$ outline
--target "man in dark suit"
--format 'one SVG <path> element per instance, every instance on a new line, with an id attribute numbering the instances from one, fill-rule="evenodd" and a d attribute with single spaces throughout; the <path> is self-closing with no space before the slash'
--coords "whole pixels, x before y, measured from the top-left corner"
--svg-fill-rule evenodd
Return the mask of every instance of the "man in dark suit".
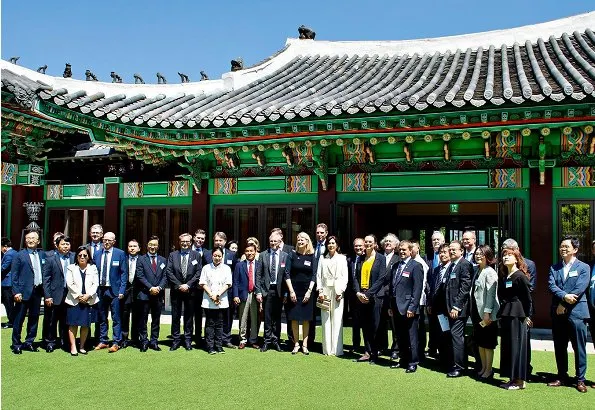
<path id="1" fill-rule="evenodd" d="M 595 240 L 593 240 L 591 246 L 591 250 L 593 259 L 590 264 L 591 270 L 591 281 L 588 294 L 589 309 L 590 315 L 590 329 L 592 341 L 595 347 Z M 590 386 L 595 389 L 595 382 Z"/>
<path id="2" fill-rule="evenodd" d="M 427 300 L 427 306 L 430 323 L 435 322 L 434 336 L 436 345 L 433 357 L 439 358 L 443 365 L 448 364 L 451 353 L 446 351 L 447 344 L 440 341 L 446 336 L 439 322 L 438 315 L 446 313 L 446 307 L 445 294 L 442 287 L 444 281 L 446 277 L 446 273 L 450 265 L 450 253 L 448 244 L 442 244 L 439 249 L 439 263 L 434 269 L 431 279 L 428 283 L 429 290 Z"/>
<path id="3" fill-rule="evenodd" d="M 365 347 L 365 353 L 357 361 L 375 364 L 378 358 L 378 348 L 376 342 L 376 334 L 379 324 L 383 299 L 379 299 L 377 295 L 385 284 L 386 268 L 386 263 L 384 255 L 375 251 L 377 246 L 376 237 L 373 235 L 367 235 L 364 239 L 364 243 L 365 253 L 358 263 L 353 280 L 353 287 L 358 299 L 358 309 L 360 316 L 359 320 L 363 327 L 363 332 Z M 364 262 L 373 257 L 374 259 L 369 274 L 364 281 Z"/>
<path id="4" fill-rule="evenodd" d="M 281 313 L 284 299 L 286 298 L 285 281 L 285 274 L 291 270 L 291 260 L 288 254 L 278 249 L 281 239 L 278 234 L 271 234 L 269 238 L 269 249 L 261 253 L 259 259 L 262 263 L 257 273 L 256 282 L 256 298 L 258 303 L 264 303 L 264 343 L 261 348 L 261 352 L 267 351 L 270 347 L 278 351 L 282 350 L 279 344 L 281 329 Z"/>
<path id="5" fill-rule="evenodd" d="M 137 264 L 140 253 L 140 245 L 136 239 L 133 239 L 128 242 L 127 248 L 128 254 L 126 259 L 128 270 L 128 275 L 124 297 L 120 301 L 121 324 L 122 334 L 122 340 L 120 344 L 120 348 L 125 348 L 130 345 L 136 345 L 139 343 L 138 322 L 139 313 L 135 297 L 134 287 Z"/>
<path id="6" fill-rule="evenodd" d="M 435 274 L 439 274 L 440 270 L 436 271 L 436 268 L 441 265 L 440 251 L 445 242 L 444 235 L 439 231 L 434 231 L 431 238 L 432 244 L 432 252 L 427 255 L 428 267 L 428 279 L 425 291 L 428 296 L 428 299 L 436 278 Z M 428 325 L 429 329 L 428 336 L 428 356 L 438 358 L 438 352 L 440 344 L 441 330 L 436 314 L 430 314 L 428 309 Z"/>
<path id="7" fill-rule="evenodd" d="M 244 349 L 248 343 L 255 348 L 259 348 L 258 343 L 258 330 L 260 324 L 258 320 L 259 304 L 256 299 L 255 293 L 256 285 L 256 276 L 259 269 L 261 269 L 261 261 L 255 259 L 256 253 L 256 249 L 255 245 L 247 245 L 244 252 L 245 260 L 237 263 L 233 273 L 233 280 L 232 291 L 233 301 L 238 308 L 240 341 L 239 348 Z M 249 339 L 247 338 L 248 328 L 250 322 Z"/>
<path id="8" fill-rule="evenodd" d="M 279 249 L 289 255 L 291 255 L 291 253 L 294 249 L 294 247 L 285 243 L 284 241 L 284 237 L 283 232 L 281 229 L 276 227 L 271 230 L 270 234 L 277 233 L 281 238 L 281 242 L 279 246 Z"/>
<path id="9" fill-rule="evenodd" d="M 124 297 L 128 280 L 128 270 L 126 254 L 123 250 L 113 247 L 117 236 L 112 232 L 106 232 L 103 237 L 103 249 L 95 253 L 94 262 L 98 269 L 99 275 L 99 287 L 98 291 L 100 307 L 99 321 L 100 327 L 100 341 L 94 350 L 101 350 L 109 347 L 109 352 L 113 353 L 119 350 L 122 337 L 121 327 L 120 302 Z M 107 344 L 109 343 L 108 334 L 109 326 L 108 317 L 111 312 L 113 337 L 111 347 Z"/>
<path id="10" fill-rule="evenodd" d="M 280 228 L 276 227 L 271 230 L 271 234 L 275 233 L 279 235 L 281 239 L 279 246 L 279 250 L 283 251 L 289 255 L 292 255 L 292 253 L 295 249 L 293 246 L 289 245 L 284 242 L 284 237 L 283 232 Z M 287 330 L 287 338 L 288 336 L 287 345 L 288 349 L 293 349 L 294 344 L 295 346 L 292 327 L 288 323 Z M 312 327 L 309 327 L 309 335 L 315 334 L 315 328 L 313 333 Z M 313 316 L 314 320 L 316 316 L 316 312 L 315 311 Z M 314 336 L 309 340 L 313 340 Z M 316 307 L 313 309 L 316 310 Z"/>
<path id="11" fill-rule="evenodd" d="M 359 277 L 359 273 L 357 273 L 358 265 L 361 269 L 361 259 L 365 253 L 364 248 L 364 242 L 363 238 L 356 238 L 353 242 L 354 255 L 348 259 L 348 269 L 349 273 L 347 290 L 349 305 L 349 311 L 351 316 L 352 330 L 352 352 L 359 350 L 361 343 L 361 333 L 362 325 L 360 321 L 360 316 L 358 310 L 358 300 L 355 293 L 353 283 L 354 277 Z"/>
<path id="12" fill-rule="evenodd" d="M 86 245 L 90 253 L 92 259 L 94 260 L 96 252 L 100 252 L 103 248 L 102 237 L 103 239 L 103 228 L 101 224 L 96 224 L 91 226 L 89 233 L 89 236 L 92 240 Z"/>
<path id="13" fill-rule="evenodd" d="M 139 346 L 141 352 L 146 352 L 148 348 L 157 351 L 162 350 L 158 345 L 160 326 L 160 319 L 163 302 L 164 290 L 167 282 L 166 269 L 166 259 L 157 254 L 159 246 L 159 240 L 157 236 L 152 236 L 147 245 L 147 254 L 138 257 L 136 264 L 135 286 L 134 289 L 139 317 L 137 324 L 139 336 Z M 151 337 L 149 342 L 147 332 L 147 326 L 149 311 L 151 314 Z"/>
<path id="14" fill-rule="evenodd" d="M 184 346 L 186 350 L 192 350 L 193 323 L 194 317 L 194 302 L 202 268 L 202 259 L 198 253 L 191 250 L 192 236 L 188 233 L 184 233 L 179 236 L 180 244 L 180 250 L 172 252 L 169 256 L 166 268 L 166 274 L 170 284 L 171 292 L 172 314 L 172 321 L 171 330 L 173 338 L 173 342 L 170 351 L 177 350 L 180 346 L 181 341 L 180 332 L 180 320 L 182 316 L 182 305 L 184 310 Z"/>
<path id="15" fill-rule="evenodd" d="M 203 340 L 203 327 L 202 323 L 203 313 L 202 305 L 203 293 L 203 289 L 198 285 L 194 295 L 194 338 L 196 346 L 201 347 Z M 210 249 L 205 248 L 206 234 L 205 230 L 199 228 L 195 232 L 193 239 L 192 250 L 197 252 L 201 258 L 201 267 L 211 263 L 212 263 L 212 253 Z"/>
<path id="16" fill-rule="evenodd" d="M 232 274 L 234 271 L 235 265 L 237 261 L 236 258 L 236 253 L 231 251 L 225 247 L 228 238 L 224 232 L 216 232 L 213 238 L 214 246 L 215 248 L 219 247 L 224 250 L 222 262 L 230 267 Z M 223 346 L 235 350 L 236 346 L 232 344 L 231 329 L 232 329 L 235 306 L 233 303 L 229 303 L 229 307 L 223 315 L 223 335 L 222 342 Z"/>
<path id="17" fill-rule="evenodd" d="M 419 361 L 418 346 L 418 326 L 421 296 L 424 285 L 424 275 L 422 265 L 413 259 L 412 255 L 413 243 L 403 240 L 399 245 L 400 262 L 391 266 L 390 275 L 386 276 L 390 283 L 389 287 L 390 303 L 389 315 L 393 317 L 397 336 L 401 361 L 401 367 L 405 367 L 407 373 L 416 372 Z"/>
<path id="18" fill-rule="evenodd" d="M 587 324 L 590 317 L 586 295 L 590 282 L 589 266 L 575 258 L 580 246 L 578 238 L 570 236 L 565 236 L 560 243 L 559 252 L 562 260 L 550 268 L 549 277 L 549 290 L 552 295 L 552 305 L 551 309 L 552 321 L 552 329 L 558 375 L 557 380 L 550 382 L 547 386 L 558 387 L 568 383 L 568 360 L 567 347 L 570 340 L 575 356 L 575 366 L 577 383 L 576 387 L 579 392 L 586 393 L 587 389 L 585 382 L 587 363 L 586 345 L 587 341 Z"/>
<path id="19" fill-rule="evenodd" d="M 398 350 L 397 333 L 394 324 L 394 317 L 389 318 L 388 311 L 390 308 L 391 299 L 390 290 L 390 281 L 387 280 L 385 285 L 378 294 L 378 298 L 382 300 L 382 307 L 376 342 L 380 352 L 388 348 L 388 325 L 389 321 L 392 330 L 391 351 L 391 360 L 398 360 Z M 392 271 L 392 267 L 400 262 L 400 258 L 398 249 L 399 241 L 395 234 L 389 233 L 381 240 L 380 244 L 384 251 L 386 262 L 386 268 L 387 274 Z"/>
<path id="20" fill-rule="evenodd" d="M 14 310 L 14 300 L 12 292 L 12 276 L 11 272 L 12 262 L 17 253 L 17 251 L 13 249 L 11 241 L 7 238 L 1 238 L 2 255 L 1 260 L 1 302 L 5 307 L 7 318 L 7 322 L 1 325 L 2 329 L 13 328 Z"/>
<path id="21" fill-rule="evenodd" d="M 445 303 L 443 306 L 432 305 L 432 308 L 437 308 L 437 313 L 447 315 L 449 325 L 451 334 L 451 343 L 448 347 L 452 356 L 451 365 L 451 369 L 447 376 L 452 378 L 462 376 L 466 368 L 466 360 L 464 332 L 467 319 L 471 284 L 471 280 L 473 273 L 473 265 L 463 257 L 463 248 L 461 242 L 455 240 L 450 243 L 449 248 L 451 263 L 444 277 L 441 285 L 437 293 L 445 292 L 443 296 Z"/>
<path id="22" fill-rule="evenodd" d="M 463 250 L 464 252 L 463 257 L 469 262 L 473 265 L 476 265 L 474 257 L 475 252 L 476 248 L 476 236 L 475 231 L 468 230 L 463 233 L 462 240 Z"/>
<path id="23" fill-rule="evenodd" d="M 12 275 L 12 290 L 15 303 L 15 311 L 12 335 L 12 349 L 14 354 L 21 354 L 23 350 L 35 352 L 39 351 L 33 344 L 37 331 L 41 300 L 43 296 L 43 279 L 42 268 L 45 263 L 45 252 L 41 249 L 37 249 L 39 242 L 39 234 L 35 231 L 31 231 L 25 237 L 25 242 L 26 248 L 18 252 L 14 258 L 11 271 Z M 27 324 L 26 338 L 24 343 L 21 342 L 21 333 L 24 320 L 28 315 Z"/>
<path id="24" fill-rule="evenodd" d="M 68 326 L 66 323 L 66 305 L 64 301 L 68 292 L 66 284 L 65 277 L 68 265 L 73 264 L 75 260 L 75 253 L 71 251 L 71 241 L 69 237 L 62 235 L 56 238 L 55 243 L 57 249 L 52 256 L 47 258 L 42 270 L 45 302 L 44 316 L 42 333 L 46 350 L 49 354 L 54 351 L 57 344 L 61 344 L 63 349 L 69 349 L 68 334 Z"/>

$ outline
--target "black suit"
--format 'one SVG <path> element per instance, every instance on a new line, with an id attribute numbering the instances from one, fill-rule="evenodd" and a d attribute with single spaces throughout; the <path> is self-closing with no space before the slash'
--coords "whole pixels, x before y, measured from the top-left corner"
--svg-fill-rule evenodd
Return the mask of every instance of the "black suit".
<path id="1" fill-rule="evenodd" d="M 389 285 L 390 303 L 394 326 L 396 331 L 399 348 L 399 353 L 402 366 L 406 365 L 410 366 L 417 365 L 419 361 L 418 342 L 418 326 L 421 294 L 423 290 L 424 276 L 422 265 L 410 257 L 406 264 L 401 263 L 395 264 L 391 267 L 391 274 L 386 276 L 390 281 Z M 415 313 L 413 317 L 407 317 L 407 312 Z"/>
<path id="2" fill-rule="evenodd" d="M 136 268 L 131 265 L 131 256 L 127 255 L 126 261 L 128 265 L 128 276 L 124 296 L 120 301 L 120 308 L 122 336 L 123 345 L 128 343 L 130 333 L 130 339 L 133 344 L 137 344 L 139 340 L 138 328 L 139 312 L 135 296 L 134 286 L 136 274 L 136 270 L 138 267 L 138 262 L 141 256 L 139 255 L 136 256 Z M 132 282 L 131 284 L 130 278 L 132 278 Z"/>
<path id="3" fill-rule="evenodd" d="M 396 251 L 391 256 L 391 258 L 386 268 L 387 275 L 384 286 L 383 286 L 378 294 L 378 298 L 382 300 L 382 305 L 376 339 L 376 343 L 380 352 L 388 348 L 388 331 L 389 323 L 392 330 L 391 345 L 390 350 L 398 352 L 398 344 L 393 319 L 388 317 L 388 310 L 391 304 L 390 291 L 389 275 L 394 265 L 399 263 L 401 259 Z"/>
<path id="4" fill-rule="evenodd" d="M 52 256 L 47 258 L 42 270 L 44 295 L 45 299 L 52 299 L 52 306 L 45 306 L 43 322 L 42 337 L 47 348 L 54 347 L 56 342 L 61 343 L 63 347 L 69 346 L 68 339 L 68 327 L 66 323 L 66 305 L 64 302 L 67 293 L 67 289 L 65 281 L 65 273 L 63 268 L 62 255 L 57 252 L 53 252 Z M 65 255 L 67 264 L 74 264 L 75 252 L 70 252 Z"/>
<path id="5" fill-rule="evenodd" d="M 139 318 L 137 324 L 138 331 L 141 347 L 145 347 L 149 342 L 147 332 L 147 326 L 149 311 L 151 314 L 152 321 L 151 326 L 151 335 L 150 344 L 157 345 L 159 336 L 160 324 L 160 318 L 163 305 L 164 289 L 167 282 L 165 258 L 159 255 L 155 256 L 155 269 L 153 269 L 151 255 L 147 254 L 138 258 L 136 266 L 135 283 L 134 289 L 136 302 L 138 305 Z M 155 287 L 161 288 L 159 294 L 155 295 L 150 295 L 150 288 Z"/>
<path id="6" fill-rule="evenodd" d="M 170 283 L 172 307 L 172 321 L 171 330 L 173 338 L 173 346 L 179 346 L 180 342 L 180 320 L 182 316 L 182 305 L 184 310 L 184 344 L 189 347 L 192 341 L 194 313 L 194 304 L 195 296 L 198 290 L 198 283 L 202 269 L 201 258 L 197 252 L 191 250 L 188 253 L 187 272 L 185 278 L 182 273 L 181 266 L 182 251 L 178 251 L 172 252 L 169 256 L 166 268 L 166 275 Z M 187 292 L 180 291 L 180 287 L 184 284 L 188 285 L 189 288 Z"/>
<path id="7" fill-rule="evenodd" d="M 348 285 L 346 291 L 346 304 L 349 303 L 345 310 L 348 310 L 351 317 L 352 331 L 352 350 L 359 349 L 361 342 L 361 324 L 359 320 L 358 307 L 358 301 L 353 285 L 353 279 L 356 274 L 357 266 L 356 267 L 357 254 L 347 259 L 348 267 Z"/>
<path id="8" fill-rule="evenodd" d="M 197 346 L 200 346 L 202 338 L 203 331 L 202 320 L 203 315 L 202 302 L 204 292 L 202 288 L 198 287 L 194 295 L 194 339 Z M 208 264 L 212 263 L 212 251 L 206 248 L 197 248 L 193 245 L 192 249 L 197 252 L 198 252 L 201 257 L 201 265 L 204 266 Z"/>
<path id="9" fill-rule="evenodd" d="M 449 321 L 451 336 L 447 349 L 452 355 L 452 369 L 460 371 L 466 369 L 466 359 L 464 335 L 464 331 L 467 318 L 471 283 L 471 279 L 473 275 L 473 265 L 464 258 L 460 258 L 457 262 L 451 262 L 442 281 L 438 286 L 432 305 L 433 312 L 435 308 L 437 314 L 443 314 L 447 316 Z M 452 319 L 449 314 L 454 309 L 459 312 L 457 319 Z"/>
<path id="10" fill-rule="evenodd" d="M 378 348 L 376 344 L 376 334 L 381 316 L 382 300 L 377 297 L 382 288 L 385 284 L 386 268 L 385 256 L 377 252 L 370 272 L 369 285 L 367 289 L 361 287 L 361 273 L 363 261 L 359 259 L 353 279 L 353 289 L 356 294 L 361 292 L 368 298 L 369 302 L 364 304 L 358 301 L 359 320 L 363 327 L 364 342 L 366 351 L 370 356 L 372 360 L 376 360 L 378 353 Z"/>
<path id="11" fill-rule="evenodd" d="M 261 263 L 257 270 L 255 291 L 257 295 L 262 295 L 264 304 L 264 347 L 270 344 L 274 345 L 279 343 L 281 328 L 281 316 L 283 301 L 286 291 L 285 276 L 291 269 L 291 259 L 289 255 L 282 251 L 277 251 L 276 262 L 276 274 L 275 283 L 272 285 L 271 274 L 271 251 L 270 249 L 261 253 L 259 259 Z"/>

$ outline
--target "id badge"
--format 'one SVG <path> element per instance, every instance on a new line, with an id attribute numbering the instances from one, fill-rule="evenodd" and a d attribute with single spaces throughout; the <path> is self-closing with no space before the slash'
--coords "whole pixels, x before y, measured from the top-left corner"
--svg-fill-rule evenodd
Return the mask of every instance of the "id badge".
<path id="1" fill-rule="evenodd" d="M 160 266 L 161 269 L 164 269 L 165 267 L 165 263 L 161 263 Z"/>
<path id="2" fill-rule="evenodd" d="M 512 281 L 506 281 L 506 288 L 511 288 L 512 286 Z"/>
<path id="3" fill-rule="evenodd" d="M 307 266 L 311 266 L 311 262 L 309 261 L 304 261 L 304 265 Z"/>
<path id="4" fill-rule="evenodd" d="M 119 266 L 120 264 L 120 262 L 118 261 L 113 261 L 112 264 L 112 266 Z"/>
<path id="5" fill-rule="evenodd" d="M 197 260 L 192 260 L 191 264 L 193 265 L 197 265 L 198 261 L 197 263 Z"/>
<path id="6" fill-rule="evenodd" d="M 403 272 L 402 275 L 403 277 L 408 278 L 410 277 L 410 272 Z"/>
<path id="7" fill-rule="evenodd" d="M 576 277 L 578 276 L 578 272 L 576 270 L 574 271 L 569 272 L 568 278 L 569 277 Z"/>

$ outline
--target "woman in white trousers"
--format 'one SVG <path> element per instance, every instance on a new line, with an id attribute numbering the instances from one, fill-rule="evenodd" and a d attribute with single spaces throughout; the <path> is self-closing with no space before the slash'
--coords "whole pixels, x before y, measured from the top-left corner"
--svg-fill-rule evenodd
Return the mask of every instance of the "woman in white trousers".
<path id="1" fill-rule="evenodd" d="M 339 356 L 343 355 L 343 342 L 342 338 L 343 328 L 342 321 L 344 306 L 343 298 L 348 282 L 348 268 L 345 255 L 340 254 L 336 237 L 330 235 L 327 239 L 326 253 L 319 260 L 317 272 L 317 288 L 319 292 L 318 298 L 320 302 L 328 300 L 330 305 L 329 310 L 321 309 L 321 314 L 323 334 L 322 342 L 324 355 Z"/>

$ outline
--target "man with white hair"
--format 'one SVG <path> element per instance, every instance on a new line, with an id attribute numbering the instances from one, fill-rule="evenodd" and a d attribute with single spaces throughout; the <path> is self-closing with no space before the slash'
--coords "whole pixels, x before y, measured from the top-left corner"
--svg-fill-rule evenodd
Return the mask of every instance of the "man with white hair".
<path id="1" fill-rule="evenodd" d="M 432 251 L 428 253 L 427 258 L 429 268 L 427 282 L 427 286 L 424 293 L 428 294 L 431 292 L 431 288 L 430 284 L 434 284 L 437 278 L 434 275 L 434 273 L 439 274 L 440 270 L 436 270 L 437 267 L 441 266 L 440 253 L 440 249 L 445 243 L 445 238 L 441 231 L 434 231 L 431 237 L 432 247 Z M 437 358 L 440 345 L 440 339 L 442 331 L 436 314 L 428 312 L 428 324 L 429 328 L 428 353 L 429 356 Z"/>
<path id="2" fill-rule="evenodd" d="M 416 262 L 420 263 L 423 269 L 423 277 L 422 292 L 419 307 L 418 336 L 418 341 L 419 345 L 418 348 L 419 356 L 422 361 L 425 357 L 425 351 L 427 340 L 425 321 L 425 310 L 427 298 L 427 286 L 429 266 L 420 254 L 420 246 L 418 241 L 412 241 L 412 245 L 411 256 Z"/>
<path id="3" fill-rule="evenodd" d="M 390 323 L 392 331 L 391 360 L 398 360 L 398 347 L 395 327 L 393 317 L 389 318 L 388 311 L 390 306 L 389 281 L 377 295 L 383 299 L 383 303 L 379 327 L 376 336 L 376 340 L 379 350 L 383 350 L 387 348 L 388 340 L 388 328 L 387 323 Z M 380 242 L 381 247 L 383 248 L 386 260 L 386 273 L 391 272 L 393 265 L 401 261 L 398 249 L 400 241 L 394 233 L 388 233 Z"/>
<path id="4" fill-rule="evenodd" d="M 462 243 L 464 248 L 464 258 L 468 261 L 473 265 L 477 265 L 475 262 L 474 256 L 476 248 L 476 236 L 475 232 L 471 230 L 468 230 L 463 233 L 462 239 Z"/>

